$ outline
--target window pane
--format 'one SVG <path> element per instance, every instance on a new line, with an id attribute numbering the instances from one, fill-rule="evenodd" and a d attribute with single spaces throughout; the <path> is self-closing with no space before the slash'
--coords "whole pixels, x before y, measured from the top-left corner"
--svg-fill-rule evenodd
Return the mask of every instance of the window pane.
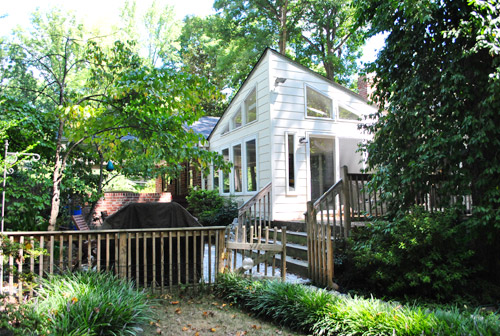
<path id="1" fill-rule="evenodd" d="M 244 103 L 245 104 L 246 118 L 246 123 L 252 122 L 252 121 L 256 120 L 257 111 L 256 110 L 256 89 L 254 88 L 251 92 L 247 98 Z"/>
<path id="2" fill-rule="evenodd" d="M 235 129 L 239 127 L 241 127 L 242 123 L 241 108 L 240 109 L 239 108 L 233 117 L 232 120 L 233 129 Z"/>
<path id="3" fill-rule="evenodd" d="M 288 185 L 289 191 L 295 191 L 295 175 L 294 177 L 295 169 L 294 165 L 295 167 L 294 142 L 294 135 L 289 135 L 287 136 L 288 164 Z"/>
<path id="4" fill-rule="evenodd" d="M 256 164 L 256 140 L 252 140 L 247 142 L 246 143 L 246 155 L 247 165 L 246 169 L 247 173 L 247 191 L 257 191 Z"/>
<path id="5" fill-rule="evenodd" d="M 225 193 L 229 193 L 230 191 L 230 184 L 229 175 L 225 173 L 220 173 L 222 174 L 223 188 L 223 192 Z M 229 148 L 228 150 L 227 148 L 222 150 L 222 154 L 225 161 L 229 161 Z"/>
<path id="6" fill-rule="evenodd" d="M 233 147 L 233 160 L 234 168 L 233 166 L 234 176 L 234 191 L 237 192 L 241 192 L 242 190 L 242 172 L 241 151 L 241 145 L 237 145 Z"/>
<path id="7" fill-rule="evenodd" d="M 219 171 L 215 169 L 213 171 L 213 190 L 219 190 Z"/>
<path id="8" fill-rule="evenodd" d="M 339 117 L 340 119 L 355 120 L 360 120 L 360 117 L 356 114 L 342 107 L 339 107 Z"/>
<path id="9" fill-rule="evenodd" d="M 229 124 L 227 124 L 223 127 L 222 132 L 221 134 L 223 135 L 229 132 Z"/>
<path id="10" fill-rule="evenodd" d="M 314 117 L 333 118 L 332 109 L 332 100 L 320 93 L 306 86 L 307 102 L 307 116 Z"/>

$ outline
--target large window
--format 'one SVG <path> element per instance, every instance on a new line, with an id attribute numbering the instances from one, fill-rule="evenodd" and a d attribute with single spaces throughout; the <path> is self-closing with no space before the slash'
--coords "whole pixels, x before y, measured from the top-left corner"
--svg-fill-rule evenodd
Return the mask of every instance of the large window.
<path id="1" fill-rule="evenodd" d="M 246 169 L 247 187 L 247 191 L 257 191 L 257 178 L 256 173 L 257 175 L 256 164 L 256 140 L 255 139 L 246 142 Z"/>
<path id="2" fill-rule="evenodd" d="M 249 123 L 256 120 L 257 115 L 256 102 L 256 88 L 253 88 L 253 89 L 248 96 L 244 102 L 245 109 L 246 115 L 246 123 Z"/>
<path id="3" fill-rule="evenodd" d="M 223 193 L 229 193 L 230 191 L 230 178 L 228 174 L 226 173 L 221 172 L 222 176 L 222 184 L 223 182 L 222 189 Z M 229 161 L 229 149 L 227 148 L 222 150 L 222 154 L 225 161 Z"/>
<path id="4" fill-rule="evenodd" d="M 307 113 L 307 117 L 328 118 L 333 119 L 333 107 L 332 100 L 326 96 L 319 92 L 307 86 L 306 85 Z"/>
<path id="5" fill-rule="evenodd" d="M 234 168 L 233 166 L 234 180 L 234 192 L 242 192 L 242 160 L 241 145 L 235 145 L 237 146 L 233 146 L 233 160 Z"/>
<path id="6" fill-rule="evenodd" d="M 286 145 L 285 143 L 286 148 L 287 162 L 286 161 L 287 167 L 286 171 L 287 187 L 287 191 L 292 192 L 296 191 L 295 168 L 295 135 L 286 133 Z"/>

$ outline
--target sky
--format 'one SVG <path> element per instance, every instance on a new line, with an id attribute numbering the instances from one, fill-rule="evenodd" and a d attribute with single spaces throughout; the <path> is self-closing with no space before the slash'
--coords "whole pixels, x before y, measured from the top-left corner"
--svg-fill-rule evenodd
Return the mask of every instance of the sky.
<path id="1" fill-rule="evenodd" d="M 38 7 L 45 9 L 52 7 L 56 7 L 74 11 L 78 16 L 82 17 L 85 23 L 91 26 L 96 25 L 102 26 L 107 24 L 111 25 L 117 23 L 119 18 L 119 10 L 124 4 L 125 0 L 14 0 L 0 0 L 0 16 L 7 15 L 5 18 L 0 19 L 0 36 L 8 35 L 15 26 L 19 25 L 28 27 L 30 15 Z M 159 5 L 167 4 L 173 6 L 179 20 L 183 19 L 187 15 L 205 16 L 214 13 L 212 6 L 214 0 L 156 0 Z M 377 36 L 368 41 L 364 49 L 364 55 L 360 62 L 369 62 L 375 59 L 377 50 L 383 45 L 384 40 L 384 36 Z M 139 11 L 149 7 L 154 0 L 136 0 Z"/>

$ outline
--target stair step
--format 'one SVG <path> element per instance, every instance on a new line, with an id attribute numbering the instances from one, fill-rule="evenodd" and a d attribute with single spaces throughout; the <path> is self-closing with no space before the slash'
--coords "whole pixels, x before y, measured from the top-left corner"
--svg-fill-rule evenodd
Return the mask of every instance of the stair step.
<path id="1" fill-rule="evenodd" d="M 292 273 L 304 278 L 308 279 L 308 263 L 305 261 L 296 259 L 287 255 L 286 259 L 287 273 Z M 276 262 L 281 268 L 281 255 L 277 254 L 279 255 L 276 255 Z"/>

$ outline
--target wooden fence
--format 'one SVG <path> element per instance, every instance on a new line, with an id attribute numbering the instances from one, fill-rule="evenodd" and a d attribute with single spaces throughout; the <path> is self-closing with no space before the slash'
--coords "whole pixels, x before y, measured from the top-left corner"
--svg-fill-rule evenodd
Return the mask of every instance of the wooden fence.
<path id="1" fill-rule="evenodd" d="M 270 230 L 269 226 L 265 227 L 259 226 L 255 227 L 253 226 L 247 227 L 243 225 L 234 227 L 227 240 L 226 245 L 227 251 L 226 266 L 229 270 L 242 273 L 248 272 L 254 276 L 258 276 L 266 278 L 276 278 L 277 269 L 276 254 L 280 254 L 280 277 L 284 282 L 286 279 L 286 227 L 281 227 L 281 243 L 277 239 L 278 230 L 276 226 L 270 238 Z M 245 260 L 251 260 L 251 263 L 245 265 Z"/>
<path id="2" fill-rule="evenodd" d="M 333 282 L 334 272 L 334 252 L 335 242 L 346 237 L 349 233 L 350 227 L 350 216 L 348 213 L 349 208 L 348 200 L 343 195 L 345 185 L 341 179 L 326 192 L 315 202 L 310 201 L 307 205 L 306 220 L 308 248 L 308 262 L 309 276 L 313 283 L 335 289 L 339 287 Z"/>
<path id="3" fill-rule="evenodd" d="M 23 280 L 29 274 L 33 274 L 37 277 L 43 277 L 49 274 L 80 270 L 110 271 L 122 277 L 135 281 L 138 285 L 156 292 L 161 292 L 181 284 L 196 285 L 203 282 L 209 284 L 214 283 L 216 274 L 222 271 L 224 266 L 223 260 L 225 244 L 225 226 L 211 227 L 146 229 L 79 231 L 27 232 L 5 232 L 7 239 L 22 245 L 16 256 L 2 256 L 8 258 L 6 266 L 1 269 L 0 294 L 16 295 L 20 298 L 26 295 L 33 295 L 33 288 L 27 288 Z M 33 247 L 47 250 L 45 254 L 37 259 L 27 252 Z"/>

